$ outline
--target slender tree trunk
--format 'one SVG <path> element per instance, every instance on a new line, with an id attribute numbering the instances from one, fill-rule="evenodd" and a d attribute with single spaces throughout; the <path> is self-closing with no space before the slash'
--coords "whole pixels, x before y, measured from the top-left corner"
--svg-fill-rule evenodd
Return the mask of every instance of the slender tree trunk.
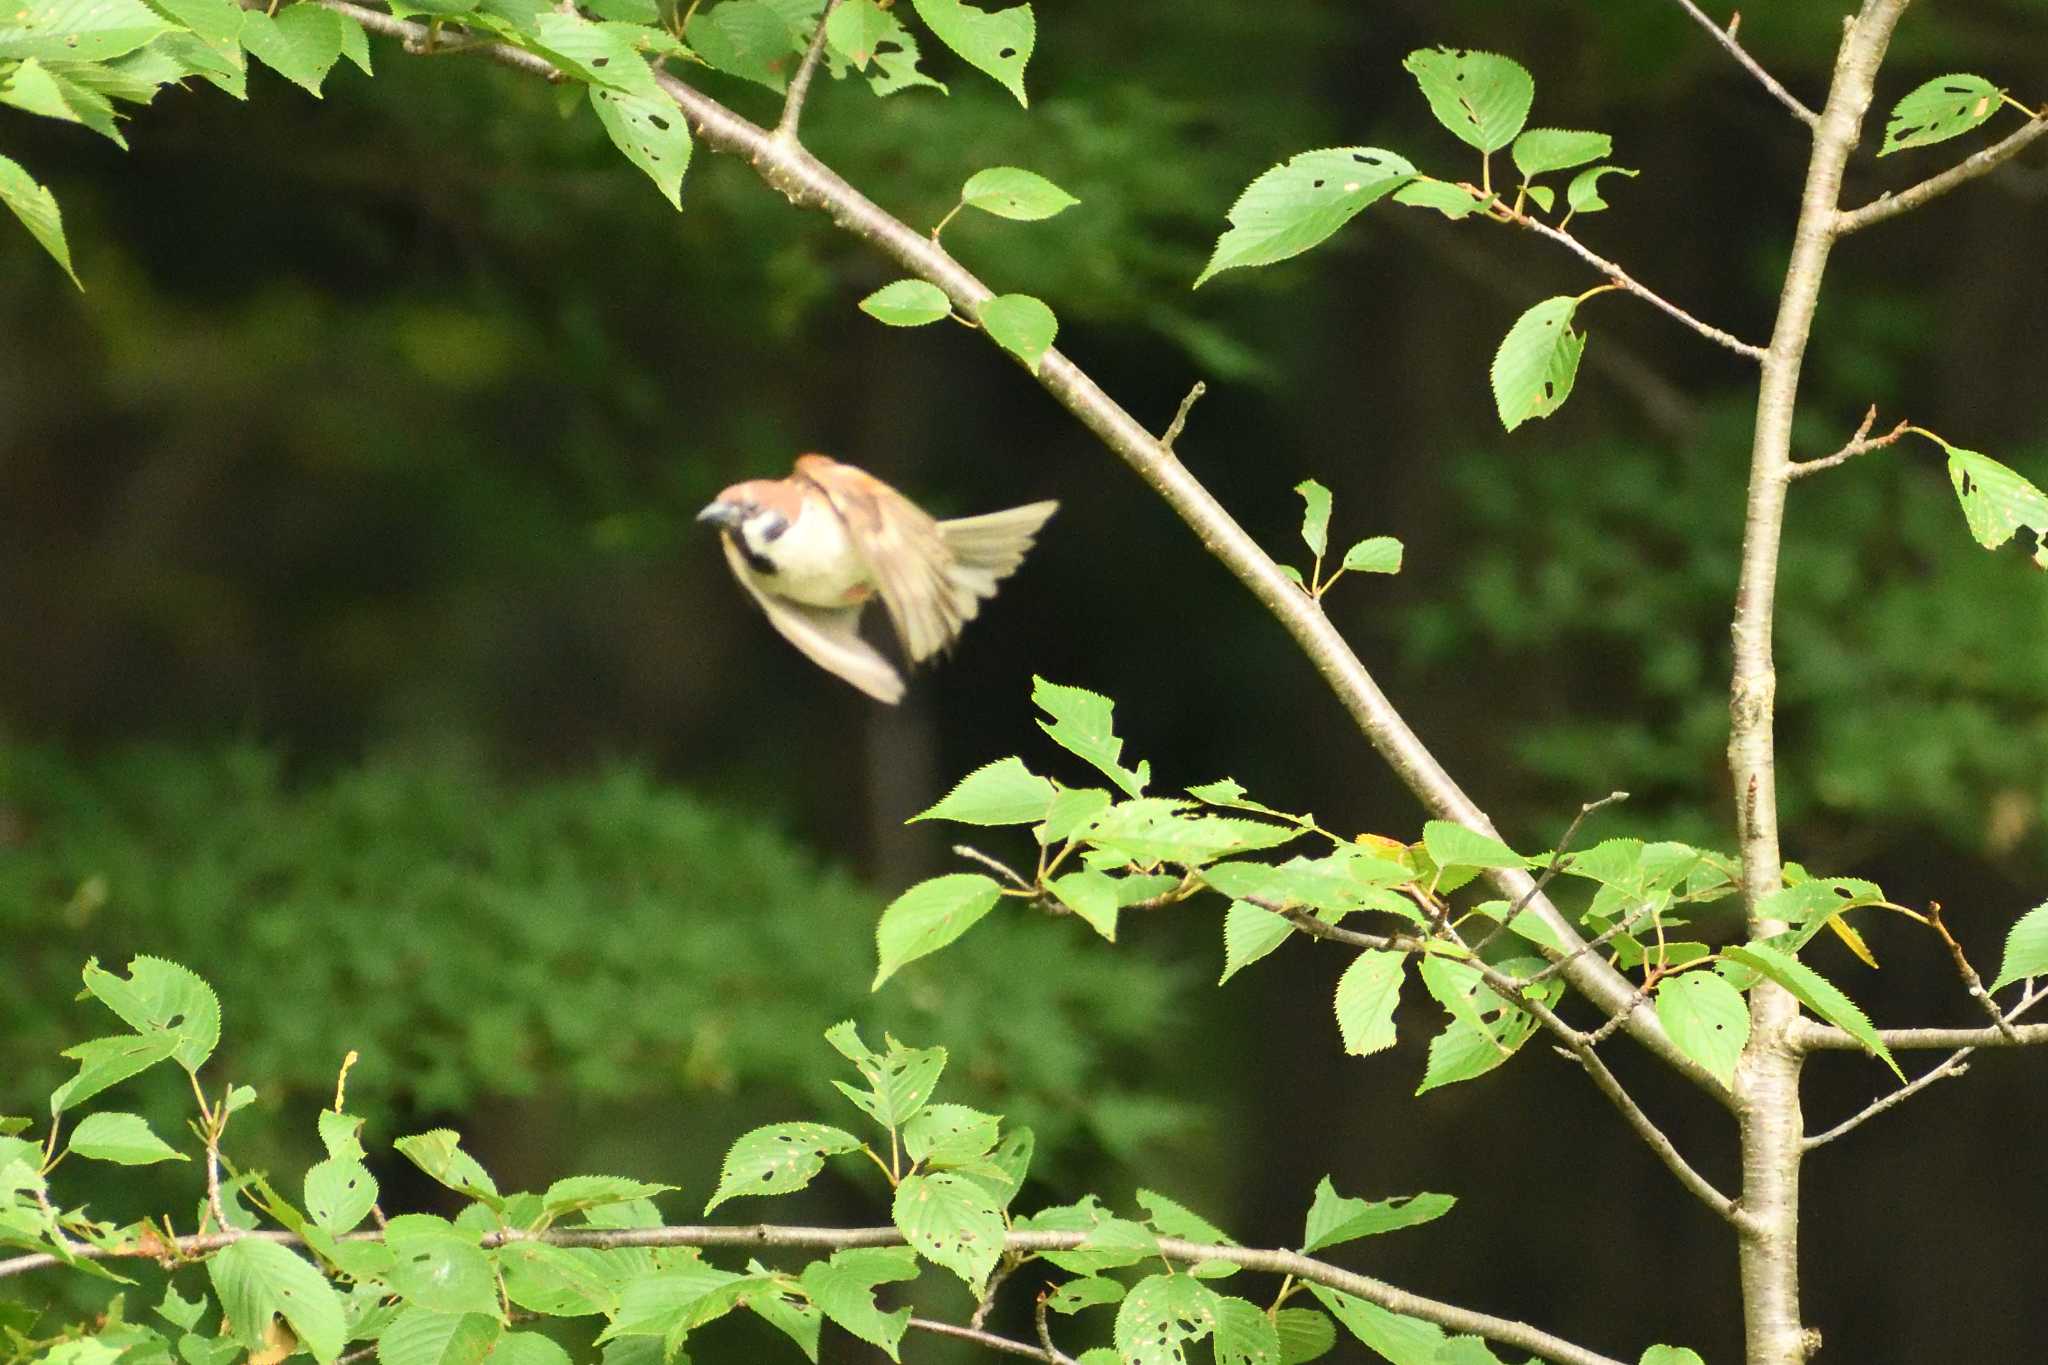
<path id="1" fill-rule="evenodd" d="M 1787 487 L 1791 478 L 1791 439 L 1801 369 L 1836 228 L 1844 166 L 1856 143 L 1890 37 L 1909 0 L 1868 0 L 1847 24 L 1825 107 L 1814 130 L 1814 144 L 1772 340 L 1762 361 L 1741 569 L 1734 615 L 1729 756 L 1742 856 L 1744 893 L 1753 937 L 1783 932 L 1785 924 L 1757 915 L 1757 904 L 1782 885 L 1775 774 L 1773 616 Z M 1801 1321 L 1798 1286 L 1799 1171 L 1803 1125 L 1800 1101 L 1801 1054 L 1788 1035 L 1798 1018 L 1798 1002 L 1783 989 L 1764 981 L 1751 994 L 1751 1039 L 1736 1076 L 1735 1096 L 1743 1159 L 1745 1227 L 1739 1243 L 1748 1365 L 1802 1365 L 1820 1343 Z"/>

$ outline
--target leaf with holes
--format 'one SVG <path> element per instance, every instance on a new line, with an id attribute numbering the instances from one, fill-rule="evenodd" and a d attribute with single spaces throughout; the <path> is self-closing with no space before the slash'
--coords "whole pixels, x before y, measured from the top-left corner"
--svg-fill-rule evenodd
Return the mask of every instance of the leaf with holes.
<path id="1" fill-rule="evenodd" d="M 1140 761 L 1134 770 L 1122 767 L 1120 760 L 1124 742 L 1114 734 L 1112 700 L 1081 688 L 1051 683 L 1035 676 L 1032 701 L 1050 720 L 1039 720 L 1040 727 L 1053 741 L 1095 767 L 1131 797 L 1140 797 L 1150 778 L 1149 762 Z"/>
<path id="2" fill-rule="evenodd" d="M 1281 1352 L 1281 1365 L 1303 1365 L 1328 1353 L 1336 1345 L 1336 1330 L 1328 1315 L 1311 1308 L 1288 1307 L 1280 1309 L 1274 1316 Z"/>
<path id="3" fill-rule="evenodd" d="M 1376 536 L 1356 543 L 1345 552 L 1341 562 L 1343 568 L 1348 571 L 1387 574 L 1399 574 L 1403 560 L 1403 543 L 1393 536 Z"/>
<path id="4" fill-rule="evenodd" d="M 1052 347 L 1059 326 L 1055 314 L 1043 301 L 1025 294 L 1005 294 L 985 301 L 978 308 L 978 320 L 991 339 L 1022 360 L 1031 373 L 1038 374 L 1043 355 Z"/>
<path id="5" fill-rule="evenodd" d="M 1573 332 L 1571 325 L 1579 300 L 1570 296 L 1558 296 L 1543 301 L 1523 313 L 1505 337 L 1491 365 L 1491 381 L 1500 419 L 1509 432 L 1530 419 L 1548 417 L 1568 399 L 1586 343 L 1584 334 Z"/>
<path id="6" fill-rule="evenodd" d="M 799 1282 L 825 1316 L 855 1336 L 884 1350 L 892 1360 L 899 1360 L 898 1347 L 912 1313 L 907 1306 L 890 1313 L 880 1311 L 873 1291 L 880 1284 L 915 1280 L 919 1273 L 915 1253 L 908 1247 L 845 1249 L 834 1254 L 829 1261 L 815 1262 L 805 1268 Z"/>
<path id="7" fill-rule="evenodd" d="M 1282 1346 L 1276 1325 L 1259 1306 L 1241 1298 L 1218 1295 L 1214 1301 L 1214 1332 L 1212 1347 L 1216 1365 L 1282 1365 Z"/>
<path id="8" fill-rule="evenodd" d="M 1304 542 L 1318 560 L 1326 553 L 1328 526 L 1332 510 L 1332 496 L 1327 488 L 1314 479 L 1308 479 L 1297 485 L 1294 491 L 1303 498 L 1304 508 L 1301 535 Z"/>
<path id="9" fill-rule="evenodd" d="M 1028 106 L 1023 74 L 1035 44 L 1035 20 L 1030 4 L 1021 4 L 990 13 L 956 0 L 912 0 L 913 7 L 928 29 L 953 52 L 1003 85 L 1023 105 Z"/>
<path id="10" fill-rule="evenodd" d="M 532 35 L 524 41 L 574 78 L 643 99 L 658 101 L 666 99 L 638 46 L 636 35 L 650 32 L 640 26 L 616 23 L 593 23 L 575 14 L 548 9 L 534 17 Z"/>
<path id="11" fill-rule="evenodd" d="M 1678 1048 L 1723 1082 L 1732 1086 L 1735 1066 L 1751 1030 L 1744 996 L 1723 978 L 1708 971 L 1693 971 L 1665 979 L 1659 984 L 1655 998 L 1657 1017 Z"/>
<path id="12" fill-rule="evenodd" d="M 1368 951 L 1360 953 L 1342 974 L 1336 988 L 1334 1010 L 1346 1053 L 1365 1056 L 1392 1046 L 1397 1039 L 1393 1018 L 1404 973 L 1405 955 L 1391 952 Z"/>
<path id="13" fill-rule="evenodd" d="M 393 1143 L 394 1148 L 441 1185 L 496 1207 L 501 1203 L 494 1181 L 475 1158 L 460 1148 L 460 1135 L 451 1129 L 437 1129 L 400 1138 Z"/>
<path id="14" fill-rule="evenodd" d="M 833 1084 L 864 1112 L 884 1127 L 895 1128 L 907 1122 L 927 1103 L 948 1061 L 944 1048 L 911 1049 L 889 1036 L 886 1053 L 876 1054 L 862 1042 L 855 1026 L 848 1020 L 824 1032 L 825 1040 L 852 1062 L 871 1088 L 864 1092 L 837 1081 Z"/>
<path id="15" fill-rule="evenodd" d="M 2014 470 L 1979 453 L 1947 445 L 1950 478 L 1972 536 L 1987 549 L 1999 549 L 2023 528 L 2035 532 L 2035 562 L 2048 569 L 2048 495 Z"/>
<path id="16" fill-rule="evenodd" d="M 331 1157 L 308 1168 L 304 1180 L 304 1201 L 308 1215 L 317 1226 L 330 1233 L 341 1234 L 353 1230 L 370 1212 L 378 1196 L 378 1183 L 358 1159 Z"/>
<path id="17" fill-rule="evenodd" d="M 68 1150 L 81 1157 L 125 1165 L 147 1165 L 169 1160 L 189 1160 L 186 1156 L 162 1141 L 143 1118 L 132 1113 L 98 1112 L 85 1117 L 69 1137 Z"/>
<path id="18" fill-rule="evenodd" d="M 1046 1301 L 1050 1310 L 1070 1316 L 1088 1307 L 1118 1303 L 1123 1297 L 1127 1289 L 1120 1281 L 1104 1276 L 1085 1276 L 1063 1282 L 1055 1288 Z"/>
<path id="19" fill-rule="evenodd" d="M 314 1266 L 283 1246 L 250 1237 L 230 1243 L 207 1259 L 207 1270 L 235 1339 L 254 1352 L 268 1346 L 272 1317 L 282 1316 L 302 1345 L 323 1365 L 337 1358 L 346 1337 L 343 1307 L 331 1284 Z"/>
<path id="20" fill-rule="evenodd" d="M 767 86 L 779 93 L 785 90 L 802 49 L 792 38 L 790 26 L 774 9 L 759 0 L 723 0 L 692 15 L 684 31 L 685 42 L 713 69 Z"/>
<path id="21" fill-rule="evenodd" d="M 1927 81 L 1902 98 L 1892 110 L 1878 156 L 1946 141 L 1983 125 L 1998 111 L 2002 100 L 2001 90 L 1983 78 L 1972 74 L 1950 74 Z"/>
<path id="22" fill-rule="evenodd" d="M 479 1233 L 430 1215 L 408 1214 L 390 1218 L 384 1230 L 384 1242 L 396 1262 L 388 1277 L 392 1288 L 417 1305 L 439 1313 L 496 1313 L 499 1308 L 494 1270 L 479 1244 Z"/>
<path id="23" fill-rule="evenodd" d="M 1185 1344 L 1208 1337 L 1217 1326 L 1217 1294 L 1187 1274 L 1156 1274 L 1143 1279 L 1128 1291 L 1118 1312 L 1114 1332 L 1115 1344 L 1124 1365 L 1186 1365 Z"/>
<path id="24" fill-rule="evenodd" d="M 1609 135 L 1597 132 L 1541 128 L 1528 130 L 1515 139 L 1511 151 L 1514 164 L 1526 179 L 1550 172 L 1568 169 L 1607 157 L 1611 152 L 1612 144 Z"/>
<path id="25" fill-rule="evenodd" d="M 1431 1043 L 1427 1068 L 1417 1094 L 1480 1076 L 1500 1066 L 1524 1044 L 1537 1028 L 1536 1017 L 1503 999 L 1474 974 L 1464 978 L 1471 986 L 1470 1006 L 1452 1010 L 1453 1020 Z M 1530 998 L 1549 1007 L 1564 993 L 1561 979 L 1553 977 L 1526 991 Z M 1496 964 L 1501 972 L 1511 977 L 1538 971 L 1545 965 L 1541 959 L 1512 959 Z"/>
<path id="26" fill-rule="evenodd" d="M 1994 992 L 2017 981 L 2048 975 L 2048 903 L 2044 903 L 2020 918 L 2009 932 L 2000 971 L 1990 988 Z"/>
<path id="27" fill-rule="evenodd" d="M 1081 202 L 1049 180 L 1033 172 L 1018 167 L 1000 166 L 981 170 L 966 181 L 961 194 L 963 203 L 994 215 L 1018 221 L 1039 221 L 1056 215 Z"/>
<path id="28" fill-rule="evenodd" d="M 1487 154 L 1509 145 L 1521 131 L 1533 101 L 1534 80 L 1527 70 L 1506 57 L 1483 52 L 1442 48 L 1419 50 L 1410 54 L 1402 64 L 1416 79 L 1438 121 L 1461 140 Z"/>
<path id="29" fill-rule="evenodd" d="M 823 1169 L 826 1157 L 860 1150 L 862 1143 L 853 1134 L 831 1126 L 812 1123 L 789 1123 L 764 1126 L 750 1131 L 734 1142 L 724 1158 L 720 1182 L 705 1209 L 707 1214 L 727 1200 L 744 1195 L 780 1195 L 804 1188 Z"/>
<path id="30" fill-rule="evenodd" d="M 1614 165 L 1601 165 L 1582 171 L 1572 179 L 1567 188 L 1566 196 L 1568 209 L 1575 215 L 1605 210 L 1611 206 L 1600 195 L 1598 182 L 1604 175 L 1619 174 L 1627 178 L 1637 178 L 1639 171 Z"/>
<path id="31" fill-rule="evenodd" d="M 990 878 L 977 874 L 955 873 L 926 880 L 908 889 L 885 909 L 876 929 L 879 963 L 871 989 L 878 988 L 905 965 L 954 942 L 993 908 L 1000 896 L 1000 887 Z"/>
<path id="32" fill-rule="evenodd" d="M 1795 958 L 1761 941 L 1724 949 L 1724 958 L 1760 972 L 1787 990 L 1816 1015 L 1848 1033 L 1904 1080 L 1903 1073 L 1863 1012 L 1834 985 Z"/>
<path id="33" fill-rule="evenodd" d="M 650 178 L 670 205 L 680 210 L 680 185 L 691 158 L 692 142 L 686 123 L 673 100 L 667 98 L 649 99 L 594 85 L 589 88 L 589 102 L 614 145 Z"/>
<path id="34" fill-rule="evenodd" d="M 1030 772 L 1018 757 L 1008 757 L 984 766 L 964 777 L 944 799 L 909 819 L 909 823 L 937 818 L 970 825 L 991 826 L 1037 823 L 1045 819 L 1054 797 L 1054 788 L 1048 780 Z"/>
<path id="35" fill-rule="evenodd" d="M 72 264 L 60 210 L 53 194 L 25 171 L 19 164 L 4 156 L 0 156 L 0 199 L 51 257 L 56 260 L 79 288 L 82 284 Z"/>
<path id="36" fill-rule="evenodd" d="M 957 1165 L 987 1156 L 995 1147 L 999 1138 L 1000 1117 L 957 1104 L 925 1105 L 904 1123 L 902 1137 L 905 1151 L 916 1163 L 939 1166 Z"/>
<path id="37" fill-rule="evenodd" d="M 977 1296 L 1001 1254 L 1005 1230 L 1003 1214 L 984 1187 L 958 1173 L 940 1172 L 907 1176 L 898 1187 L 893 1205 L 893 1220 L 913 1248 L 930 1261 L 957 1274 Z"/>
<path id="38" fill-rule="evenodd" d="M 220 1041 L 221 1013 L 217 995 L 199 975 L 178 964 L 146 955 L 131 959 L 127 979 L 101 969 L 95 960 L 88 960 L 83 973 L 85 988 L 139 1034 L 166 1031 L 176 1039 L 173 1058 L 188 1071 L 197 1071 Z"/>
<path id="39" fill-rule="evenodd" d="M 951 314 L 951 303 L 947 295 L 936 285 L 921 279 L 903 279 L 884 286 L 862 299 L 857 306 L 886 325 L 900 327 L 922 326 L 942 319 Z"/>
<path id="40" fill-rule="evenodd" d="M 1319 1183 L 1305 1221 L 1302 1252 L 1306 1254 L 1343 1243 L 1427 1223 L 1445 1215 L 1455 1204 L 1455 1197 L 1431 1192 L 1376 1202 L 1338 1195 L 1327 1175 Z"/>
<path id="41" fill-rule="evenodd" d="M 1413 165 L 1395 153 L 1371 147 L 1319 149 L 1302 153 L 1254 178 L 1227 214 L 1231 227 L 1219 238 L 1210 259 L 1192 286 L 1197 288 L 1223 270 L 1267 265 L 1301 254 L 1326 240 L 1365 208 L 1409 181 L 1415 173 Z"/>

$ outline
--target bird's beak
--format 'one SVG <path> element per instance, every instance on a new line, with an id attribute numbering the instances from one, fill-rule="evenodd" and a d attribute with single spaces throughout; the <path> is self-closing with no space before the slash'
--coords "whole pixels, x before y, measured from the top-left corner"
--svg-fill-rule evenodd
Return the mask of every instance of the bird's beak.
<path id="1" fill-rule="evenodd" d="M 712 502 L 701 510 L 694 519 L 698 522 L 723 527 L 730 527 L 738 523 L 743 517 L 742 509 L 732 503 L 720 500 Z"/>

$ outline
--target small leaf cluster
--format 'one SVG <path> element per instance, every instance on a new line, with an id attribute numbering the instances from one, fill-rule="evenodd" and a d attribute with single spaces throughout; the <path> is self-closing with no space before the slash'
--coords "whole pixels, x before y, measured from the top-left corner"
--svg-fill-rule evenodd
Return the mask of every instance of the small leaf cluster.
<path id="1" fill-rule="evenodd" d="M 1290 566 L 1281 565 L 1279 570 L 1314 598 L 1320 599 L 1345 572 L 1396 574 L 1402 567 L 1403 545 L 1396 537 L 1381 535 L 1355 542 L 1341 557 L 1338 568 L 1325 577 L 1321 569 L 1328 550 L 1328 529 L 1333 503 L 1329 490 L 1315 479 L 1308 479 L 1295 487 L 1305 506 L 1300 535 L 1314 557 L 1309 572 L 1305 575 Z"/>

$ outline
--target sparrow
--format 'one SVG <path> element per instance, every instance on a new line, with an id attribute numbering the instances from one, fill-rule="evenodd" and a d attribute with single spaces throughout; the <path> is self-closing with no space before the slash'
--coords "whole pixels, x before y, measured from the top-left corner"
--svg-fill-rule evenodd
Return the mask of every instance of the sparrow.
<path id="1" fill-rule="evenodd" d="M 858 633 L 866 605 L 879 596 L 905 654 L 914 665 L 948 649 L 1002 580 L 1015 570 L 1058 504 L 1047 500 L 975 517 L 938 521 L 892 487 L 858 468 L 819 454 L 804 454 L 786 479 L 745 481 L 727 488 L 698 514 L 697 521 L 719 526 L 726 558 L 737 580 L 763 609 L 774 628 L 817 664 L 883 703 L 898 703 L 906 686 L 896 667 Z"/>

